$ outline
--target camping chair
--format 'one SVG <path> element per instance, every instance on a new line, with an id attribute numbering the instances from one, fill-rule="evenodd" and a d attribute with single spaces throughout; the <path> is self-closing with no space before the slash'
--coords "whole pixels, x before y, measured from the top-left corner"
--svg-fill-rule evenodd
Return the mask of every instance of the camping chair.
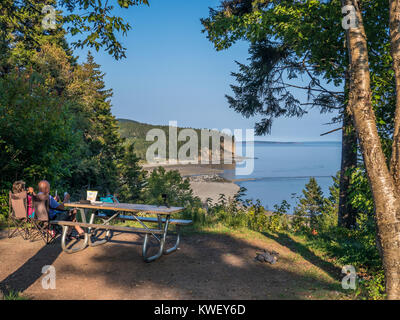
<path id="1" fill-rule="evenodd" d="M 30 219 L 34 227 L 35 231 L 33 231 L 29 240 L 33 241 L 39 237 L 47 244 L 51 243 L 55 239 L 58 234 L 54 229 L 53 231 L 50 223 L 49 214 L 49 196 L 44 194 L 38 194 L 32 196 L 33 207 L 35 212 L 34 217 Z"/>
<path id="2" fill-rule="evenodd" d="M 8 231 L 8 237 L 11 238 L 15 234 L 19 234 L 26 241 L 29 237 L 29 229 L 27 224 L 29 220 L 28 216 L 27 205 L 27 192 L 23 190 L 23 192 L 15 194 L 9 191 L 9 208 Z M 15 228 L 13 231 L 11 228 L 13 225 Z"/>

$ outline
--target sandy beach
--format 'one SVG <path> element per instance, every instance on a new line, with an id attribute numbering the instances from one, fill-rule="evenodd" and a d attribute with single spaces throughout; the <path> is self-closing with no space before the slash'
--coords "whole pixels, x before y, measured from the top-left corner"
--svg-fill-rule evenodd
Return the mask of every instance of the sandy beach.
<path id="1" fill-rule="evenodd" d="M 233 198 L 235 194 L 239 191 L 240 187 L 233 182 L 220 177 L 224 170 L 234 168 L 233 165 L 206 165 L 196 164 L 174 165 L 166 165 L 162 165 L 167 171 L 174 170 L 178 170 L 183 177 L 188 177 L 194 194 L 200 198 L 203 203 L 210 197 L 212 203 L 218 202 L 218 200 L 221 194 L 225 195 L 226 199 Z M 159 166 L 144 164 L 143 169 L 150 171 Z"/>

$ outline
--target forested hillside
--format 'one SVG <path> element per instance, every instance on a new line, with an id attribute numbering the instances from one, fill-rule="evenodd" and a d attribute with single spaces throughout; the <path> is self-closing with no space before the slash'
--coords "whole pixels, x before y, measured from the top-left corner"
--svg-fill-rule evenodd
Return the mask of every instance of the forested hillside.
<path id="1" fill-rule="evenodd" d="M 152 129 L 160 129 L 164 131 L 166 135 L 167 143 L 167 158 L 168 156 L 169 127 L 170 126 L 164 125 L 154 125 L 142 123 L 133 120 L 123 119 L 117 119 L 119 127 L 119 131 L 121 136 L 125 141 L 126 144 L 134 144 L 135 153 L 140 159 L 144 160 L 146 157 L 146 151 L 149 146 L 155 142 L 151 141 L 146 141 L 146 134 Z M 198 139 L 198 145 L 200 151 L 201 145 L 201 129 L 192 129 L 196 132 Z M 187 142 L 188 141 L 178 141 L 178 148 Z M 178 136 L 182 129 L 189 129 L 182 127 L 178 127 Z M 211 145 L 210 143 L 209 147 L 210 149 Z"/>

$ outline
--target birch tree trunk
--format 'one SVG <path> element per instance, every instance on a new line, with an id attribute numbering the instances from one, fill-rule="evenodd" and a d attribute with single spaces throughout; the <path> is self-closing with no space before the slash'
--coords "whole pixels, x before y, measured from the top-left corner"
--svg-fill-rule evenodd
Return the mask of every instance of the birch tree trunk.
<path id="1" fill-rule="evenodd" d="M 382 258 L 386 281 L 386 291 L 389 299 L 400 299 L 400 205 L 394 180 L 387 166 L 376 125 L 376 120 L 371 101 L 370 75 L 368 57 L 367 41 L 360 8 L 357 0 L 342 0 L 342 6 L 354 6 L 357 22 L 355 27 L 346 29 L 350 63 L 350 90 L 349 95 L 350 107 L 366 170 L 374 200 L 378 239 L 382 248 Z"/>

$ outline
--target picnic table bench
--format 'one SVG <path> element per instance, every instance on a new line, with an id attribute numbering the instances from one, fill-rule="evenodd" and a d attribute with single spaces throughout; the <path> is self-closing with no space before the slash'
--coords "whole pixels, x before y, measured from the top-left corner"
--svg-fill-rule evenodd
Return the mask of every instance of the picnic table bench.
<path id="1" fill-rule="evenodd" d="M 118 231 L 124 233 L 140 233 L 144 234 L 144 240 L 142 249 L 142 253 L 144 261 L 149 262 L 156 260 L 164 254 L 169 254 L 177 250 L 180 242 L 180 226 L 190 225 L 193 221 L 180 219 L 171 219 L 171 215 L 183 211 L 184 207 L 172 207 L 122 203 L 103 203 L 85 204 L 77 202 L 63 204 L 66 207 L 79 209 L 82 222 L 62 221 L 54 220 L 49 223 L 61 226 L 63 230 L 62 232 L 61 245 L 63 250 L 68 253 L 74 253 L 82 250 L 89 246 L 94 247 L 105 243 L 110 240 L 112 231 Z M 71 248 L 66 244 L 68 228 L 79 225 L 85 232 L 83 242 L 79 247 Z M 169 225 L 176 225 L 176 243 L 170 248 L 166 250 L 165 246 Z M 153 236 L 158 242 L 158 252 L 152 256 L 148 256 L 148 250 L 149 236 Z M 142 227 L 132 227 L 116 225 L 112 225 L 109 223 L 116 220 L 131 221 L 137 221 Z M 98 230 L 106 231 L 105 239 L 97 240 L 93 240 L 96 236 Z M 153 214 L 157 217 L 141 216 L 138 214 Z M 157 227 L 150 227 L 145 223 L 156 223 Z M 102 219 L 102 223 L 95 223 L 95 217 Z M 92 211 L 90 217 L 89 222 L 87 222 L 87 215 L 88 211 Z"/>

